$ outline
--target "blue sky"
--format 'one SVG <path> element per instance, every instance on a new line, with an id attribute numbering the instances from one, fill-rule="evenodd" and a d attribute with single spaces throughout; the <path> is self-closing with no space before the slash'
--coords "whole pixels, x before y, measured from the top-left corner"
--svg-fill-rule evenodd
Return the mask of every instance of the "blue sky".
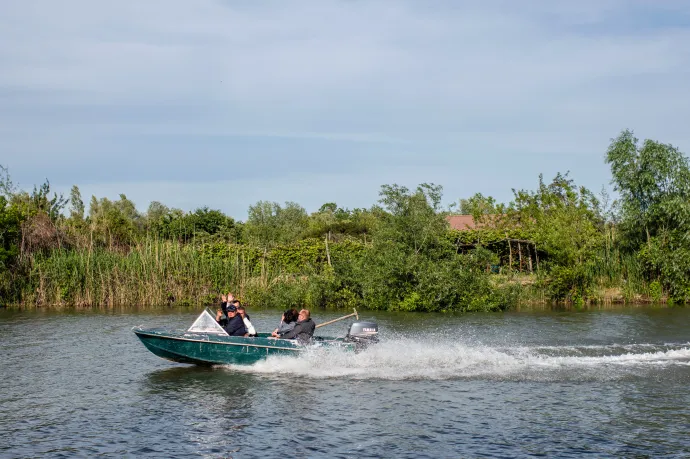
<path id="1" fill-rule="evenodd" d="M 368 207 L 376 201 L 381 184 L 397 183 L 412 187 L 425 181 L 443 185 L 446 204 L 481 191 L 504 202 L 512 198 L 511 188 L 535 189 L 540 172 L 548 178 L 569 170 L 576 181 L 598 192 L 611 178 L 603 157 L 610 139 L 629 127 L 639 136 L 671 143 L 690 153 L 690 3 L 684 0 L 512 1 L 330 1 L 121 0 L 117 2 L 82 0 L 0 2 L 0 163 L 9 167 L 13 180 L 26 190 L 48 178 L 55 189 L 66 191 L 77 183 L 87 201 L 90 195 L 113 198 L 124 192 L 143 211 L 153 199 L 188 211 L 205 204 L 244 220 L 248 206 L 259 200 L 296 201 L 312 212 L 331 200 L 345 207 Z"/>

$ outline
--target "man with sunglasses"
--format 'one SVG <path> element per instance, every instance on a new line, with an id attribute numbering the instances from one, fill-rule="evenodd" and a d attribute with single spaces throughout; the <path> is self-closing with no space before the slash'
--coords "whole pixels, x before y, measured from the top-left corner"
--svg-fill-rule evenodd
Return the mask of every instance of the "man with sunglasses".
<path id="1" fill-rule="evenodd" d="M 238 312 L 237 308 L 233 305 L 229 305 L 231 306 L 227 306 L 227 322 L 224 327 L 229 336 L 245 336 L 247 332 L 242 316 Z"/>
<path id="2" fill-rule="evenodd" d="M 242 316 L 238 313 L 238 309 L 235 304 L 239 305 L 239 300 L 238 302 L 230 292 L 227 296 L 222 295 L 221 309 L 217 310 L 216 320 L 226 331 L 231 336 L 245 336 L 248 332 Z"/>

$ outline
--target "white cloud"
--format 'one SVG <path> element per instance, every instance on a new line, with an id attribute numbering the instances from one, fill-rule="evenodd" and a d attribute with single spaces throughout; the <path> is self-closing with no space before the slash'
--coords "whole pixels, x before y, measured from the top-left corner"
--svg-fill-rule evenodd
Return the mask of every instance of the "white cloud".
<path id="1" fill-rule="evenodd" d="M 569 1 L 369 1 L 234 2 L 169 0 L 108 2 L 30 0 L 0 3 L 0 164 L 8 164 L 23 184 L 51 177 L 56 184 L 82 183 L 129 194 L 128 187 L 154 192 L 160 183 L 178 183 L 180 187 L 165 194 L 172 200 L 185 188 L 192 207 L 214 201 L 205 187 L 186 185 L 205 181 L 204 168 L 225 170 L 244 155 L 247 190 L 241 208 L 262 197 L 261 190 L 279 189 L 286 194 L 322 196 L 340 189 L 339 202 L 348 206 L 353 181 L 370 188 L 360 195 L 375 195 L 381 182 L 416 182 L 425 163 L 424 180 L 444 184 L 453 198 L 479 191 L 496 195 L 502 192 L 476 188 L 486 183 L 497 188 L 532 186 L 539 172 L 571 169 L 575 178 L 596 190 L 609 179 L 602 158 L 609 139 L 628 126 L 639 131 L 640 136 L 669 141 L 689 152 L 690 138 L 683 123 L 690 113 L 690 88 L 685 76 L 690 69 L 690 8 L 685 1 L 650 2 L 618 0 L 573 2 Z M 320 182 L 320 172 L 330 164 L 329 155 L 343 172 Z"/>

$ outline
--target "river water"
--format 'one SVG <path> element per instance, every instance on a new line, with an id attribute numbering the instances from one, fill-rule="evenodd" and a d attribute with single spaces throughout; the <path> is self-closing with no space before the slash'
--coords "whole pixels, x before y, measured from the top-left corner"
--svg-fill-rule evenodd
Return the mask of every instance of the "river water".
<path id="1" fill-rule="evenodd" d="M 601 310 L 520 312 L 458 315 L 366 312 L 363 317 L 380 323 L 382 343 L 358 355 L 313 352 L 302 357 L 271 358 L 254 366 L 201 368 L 172 363 L 152 355 L 130 330 L 137 324 L 186 328 L 200 311 L 170 309 L 73 312 L 0 312 L 0 457 L 335 457 L 444 457 L 690 457 L 690 308 L 631 307 Z M 249 311 L 259 332 L 275 328 L 279 311 Z M 322 334 L 343 335 L 347 326 L 342 323 L 318 329 Z M 316 322 L 338 317 L 337 313 L 315 312 Z"/>

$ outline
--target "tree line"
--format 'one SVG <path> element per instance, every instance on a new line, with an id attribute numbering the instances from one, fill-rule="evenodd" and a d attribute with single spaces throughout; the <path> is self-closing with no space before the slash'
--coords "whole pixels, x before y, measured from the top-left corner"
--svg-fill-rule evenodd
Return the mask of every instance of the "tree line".
<path id="1" fill-rule="evenodd" d="M 535 190 L 513 190 L 513 200 L 504 204 L 481 194 L 460 200 L 454 208 L 442 208 L 442 186 L 424 183 L 413 189 L 397 185 L 382 185 L 378 202 L 366 209 L 347 209 L 328 202 L 311 215 L 297 203 L 258 202 L 249 208 L 246 222 L 238 221 L 216 209 L 202 207 L 188 213 L 153 201 L 143 213 L 122 193 L 116 201 L 92 196 L 87 207 L 76 185 L 67 198 L 51 192 L 49 181 L 28 191 L 16 188 L 6 167 L 0 170 L 0 304 L 24 307 L 76 306 L 85 307 L 124 304 L 196 304 L 213 302 L 221 291 L 233 290 L 250 304 L 282 307 L 288 304 L 304 304 L 310 307 L 362 307 L 376 309 L 417 311 L 496 310 L 530 302 L 583 304 L 588 302 L 649 300 L 687 303 L 690 298 L 690 170 L 687 157 L 671 145 L 649 140 L 641 142 L 628 129 L 612 140 L 605 154 L 618 200 L 578 185 L 566 172 L 547 180 L 540 176 Z M 477 225 L 465 231 L 451 230 L 446 217 L 454 213 L 471 214 Z"/>

